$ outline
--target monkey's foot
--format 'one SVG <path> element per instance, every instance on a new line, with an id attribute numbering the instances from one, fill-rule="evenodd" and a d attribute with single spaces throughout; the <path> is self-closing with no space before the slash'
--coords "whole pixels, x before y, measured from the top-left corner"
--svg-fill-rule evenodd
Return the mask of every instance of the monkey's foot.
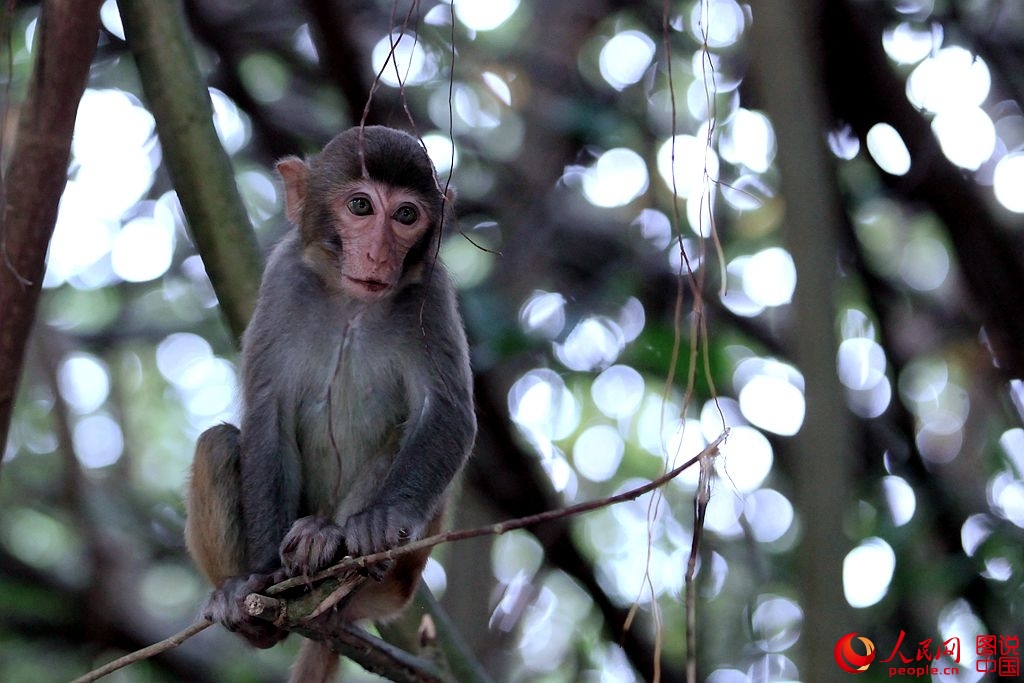
<path id="1" fill-rule="evenodd" d="M 288 632 L 278 628 L 270 622 L 249 616 L 244 605 L 245 597 L 251 593 L 261 593 L 269 586 L 278 582 L 282 577 L 277 573 L 272 574 L 255 574 L 228 579 L 222 586 L 211 593 L 202 611 L 204 617 L 221 624 L 230 631 L 237 633 L 257 648 L 265 649 L 273 646 L 285 638 Z"/>

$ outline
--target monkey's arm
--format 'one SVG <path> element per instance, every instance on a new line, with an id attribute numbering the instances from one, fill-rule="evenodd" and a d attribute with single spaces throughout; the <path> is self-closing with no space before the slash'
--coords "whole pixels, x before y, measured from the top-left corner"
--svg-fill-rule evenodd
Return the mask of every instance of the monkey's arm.
<path id="1" fill-rule="evenodd" d="M 444 299 L 435 302 L 422 317 L 427 328 L 421 337 L 418 324 L 416 348 L 407 354 L 404 373 L 408 405 L 410 412 L 399 450 L 373 504 L 349 518 L 344 527 L 345 542 L 349 552 L 356 555 L 384 550 L 421 537 L 428 523 L 439 510 L 449 485 L 468 457 L 477 430 L 472 395 L 472 385 L 466 340 L 450 289 L 446 288 Z"/>
<path id="2" fill-rule="evenodd" d="M 269 561 L 264 553 L 253 553 L 253 533 L 274 523 L 266 510 L 254 507 L 250 487 L 257 486 L 263 492 L 282 489 L 269 479 L 246 484 L 245 477 L 253 478 L 253 464 L 272 459 L 252 446 L 252 442 L 267 443 L 271 436 L 260 429 L 258 420 L 254 425 L 252 416 L 266 415 L 267 408 L 256 405 L 246 412 L 242 423 L 250 433 L 248 445 L 237 428 L 222 424 L 207 431 L 198 443 L 192 477 L 187 535 L 190 551 L 216 587 L 203 608 L 204 616 L 243 636 L 256 647 L 270 647 L 286 635 L 271 624 L 251 619 L 244 610 L 243 600 L 250 592 L 260 592 L 283 577 L 274 570 L 276 562 L 276 544 L 271 547 L 274 552 Z"/>
<path id="3" fill-rule="evenodd" d="M 287 531 L 298 516 L 302 483 L 298 446 L 295 440 L 296 396 L 294 383 L 303 361 L 299 350 L 306 345 L 293 337 L 296 328 L 301 328 L 304 323 L 295 321 L 296 311 L 302 311 L 300 300 L 308 277 L 301 266 L 297 236 L 293 231 L 276 248 L 268 261 L 256 310 L 244 336 L 242 368 L 244 409 L 241 422 L 240 447 L 241 507 L 246 543 L 246 568 L 252 573 L 270 573 L 280 568 L 279 547 Z"/>
<path id="4" fill-rule="evenodd" d="M 246 391 L 252 402 L 247 403 L 241 431 L 241 506 L 246 542 L 246 566 L 250 572 L 267 574 L 280 568 L 279 547 L 287 531 L 298 515 L 301 480 L 301 467 L 294 453 L 295 447 L 281 437 L 282 426 L 277 403 L 279 399 L 258 386 Z"/>

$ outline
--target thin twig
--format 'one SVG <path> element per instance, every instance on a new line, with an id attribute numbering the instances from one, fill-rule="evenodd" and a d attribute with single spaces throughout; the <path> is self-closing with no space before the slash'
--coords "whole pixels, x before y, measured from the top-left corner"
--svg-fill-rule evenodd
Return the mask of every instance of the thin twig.
<path id="1" fill-rule="evenodd" d="M 697 639 L 696 634 L 696 589 L 695 574 L 702 539 L 707 507 L 711 494 L 713 471 L 713 459 L 702 457 L 697 490 L 694 499 L 694 523 L 690 554 L 685 575 L 686 642 L 686 667 L 688 683 L 695 683 L 697 679 L 696 660 Z"/>
<path id="2" fill-rule="evenodd" d="M 71 683 L 89 683 L 136 662 L 147 659 L 179 646 L 186 640 L 211 626 L 213 622 L 205 619 L 201 619 L 178 633 L 164 640 L 119 658 L 78 678 L 74 679 Z"/>
<path id="3" fill-rule="evenodd" d="M 437 534 L 388 550 L 356 558 L 346 558 L 334 565 L 308 577 L 296 577 L 283 581 L 268 588 L 265 595 L 275 595 L 291 589 L 385 561 L 445 543 L 492 535 L 502 535 L 510 531 L 532 526 L 542 523 L 574 516 L 637 498 L 661 487 L 701 460 L 717 455 L 718 449 L 730 431 L 726 429 L 697 455 L 665 474 L 645 484 L 613 496 L 480 527 Z"/>
<path id="4" fill-rule="evenodd" d="M 491 525 L 433 535 L 397 548 L 356 558 L 348 558 L 309 577 L 295 577 L 269 587 L 265 592 L 266 596 L 273 596 L 295 587 L 304 587 L 314 582 L 330 578 L 361 568 L 445 543 L 492 535 L 501 535 L 511 531 L 554 520 L 567 518 L 637 498 L 663 486 L 696 463 L 708 463 L 717 455 L 719 447 L 727 437 L 730 430 L 726 429 L 697 455 L 672 470 L 648 483 L 613 496 L 510 520 Z M 204 619 L 160 642 L 120 658 L 71 682 L 74 683 L 89 683 L 128 665 L 151 657 L 178 646 L 186 640 L 210 626 L 212 622 Z M 260 595 L 254 600 L 271 609 L 279 608 L 279 603 L 264 601 Z"/>

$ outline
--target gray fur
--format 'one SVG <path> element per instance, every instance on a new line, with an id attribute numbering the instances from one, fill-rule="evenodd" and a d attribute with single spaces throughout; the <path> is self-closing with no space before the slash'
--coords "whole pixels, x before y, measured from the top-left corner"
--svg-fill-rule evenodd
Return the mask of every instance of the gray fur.
<path id="1" fill-rule="evenodd" d="M 437 531 L 449 486 L 470 453 L 476 429 L 467 345 L 452 284 L 442 266 L 433 262 L 444 204 L 427 157 L 416 138 L 385 127 L 343 132 L 307 165 L 292 158 L 278 165 L 290 191 L 287 215 L 301 221 L 275 248 L 268 262 L 255 313 L 243 339 L 243 405 L 240 431 L 224 425 L 208 430 L 199 441 L 190 489 L 187 534 L 190 552 L 217 587 L 203 612 L 263 648 L 274 644 L 285 634 L 242 613 L 243 596 L 288 575 L 309 574 L 346 554 L 361 555 L 383 550 Z M 360 178 L 413 192 L 427 208 L 429 229 L 394 268 L 387 293 L 362 299 L 337 285 L 346 268 L 344 252 L 336 242 L 346 219 L 338 216 L 333 189 Z M 340 618 L 383 618 L 401 608 L 410 596 L 429 551 L 421 551 L 376 568 L 374 577 L 348 604 Z M 329 649 L 307 646 L 292 680 L 321 681 L 332 668 Z"/>

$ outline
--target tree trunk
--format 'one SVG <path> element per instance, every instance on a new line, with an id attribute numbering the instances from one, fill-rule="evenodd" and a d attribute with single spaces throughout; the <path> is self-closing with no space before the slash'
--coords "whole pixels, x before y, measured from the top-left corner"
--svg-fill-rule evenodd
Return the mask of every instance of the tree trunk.
<path id="1" fill-rule="evenodd" d="M 43 2 L 38 28 L 38 39 L 34 51 L 36 58 L 18 125 L 11 162 L 0 188 L 0 369 L 0 459 L 6 451 L 7 435 L 22 368 L 27 341 L 33 325 L 44 272 L 46 252 L 54 229 L 60 198 L 66 185 L 71 141 L 78 105 L 85 88 L 98 37 L 100 0 L 48 0 Z"/>

